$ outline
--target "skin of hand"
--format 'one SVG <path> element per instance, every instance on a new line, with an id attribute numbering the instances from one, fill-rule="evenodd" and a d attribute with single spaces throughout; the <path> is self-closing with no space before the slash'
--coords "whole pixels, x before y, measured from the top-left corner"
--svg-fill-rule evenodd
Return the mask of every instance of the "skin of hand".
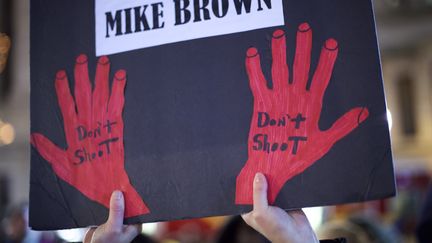
<path id="1" fill-rule="evenodd" d="M 125 206 L 124 199 L 122 192 L 118 191 L 114 191 L 111 196 L 110 200 L 110 204 L 109 215 L 107 222 L 97 227 L 90 228 L 87 232 L 84 238 L 83 243 L 101 243 L 105 242 L 118 243 L 127 243 L 132 241 L 141 231 L 141 225 L 124 225 L 123 223 Z"/>
<path id="2" fill-rule="evenodd" d="M 267 187 L 268 187 L 267 181 L 265 177 L 262 173 L 256 173 L 253 184 L 253 211 L 241 216 L 247 224 L 265 236 L 266 238 L 275 243 L 286 243 L 309 242 L 313 243 L 315 242 L 319 242 L 306 216 L 302 210 L 292 210 L 287 212 L 278 207 L 268 205 Z"/>

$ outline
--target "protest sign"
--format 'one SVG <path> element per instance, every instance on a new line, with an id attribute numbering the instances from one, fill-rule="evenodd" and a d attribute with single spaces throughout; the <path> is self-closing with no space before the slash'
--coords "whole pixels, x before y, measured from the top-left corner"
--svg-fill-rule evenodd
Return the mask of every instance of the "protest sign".
<path id="1" fill-rule="evenodd" d="M 126 203 L 125 223 L 135 223 L 243 213 L 252 208 L 252 181 L 256 172 L 264 172 L 269 182 L 269 202 L 285 209 L 373 200 L 395 195 L 392 158 L 372 5 L 370 1 L 218 0 L 185 0 L 163 1 L 121 0 L 70 1 L 32 0 L 31 5 L 31 166 L 30 225 L 35 229 L 60 229 L 102 224 L 106 219 L 111 191 L 118 189 L 124 191 Z"/>

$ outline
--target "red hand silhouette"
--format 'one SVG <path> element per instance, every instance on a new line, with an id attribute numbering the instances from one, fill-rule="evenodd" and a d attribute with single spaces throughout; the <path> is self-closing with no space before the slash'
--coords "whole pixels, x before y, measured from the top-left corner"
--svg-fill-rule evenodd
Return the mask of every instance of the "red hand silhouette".
<path id="1" fill-rule="evenodd" d="M 269 203 L 273 203 L 282 187 L 286 181 L 304 171 L 327 153 L 335 143 L 348 134 L 369 116 L 368 108 L 362 107 L 353 108 L 341 117 L 327 130 L 321 131 L 318 126 L 324 94 L 330 79 L 338 52 L 338 45 L 335 39 L 328 39 L 322 48 L 318 65 L 312 78 L 310 89 L 306 89 L 309 76 L 312 35 L 312 30 L 306 22 L 299 26 L 297 34 L 296 47 L 292 82 L 289 82 L 289 73 L 286 61 L 286 44 L 285 35 L 282 30 L 277 30 L 273 33 L 272 44 L 272 73 L 273 89 L 269 89 L 261 68 L 260 57 L 256 48 L 252 47 L 247 50 L 246 68 L 254 100 L 253 114 L 248 141 L 248 159 L 237 178 L 236 185 L 236 204 L 253 204 L 252 193 L 253 178 L 258 171 L 264 173 L 268 181 L 269 187 L 268 193 Z"/>
<path id="2" fill-rule="evenodd" d="M 110 66 L 109 59 L 105 56 L 99 58 L 95 78 L 95 87 L 92 95 L 88 72 L 87 57 L 82 54 L 77 58 L 74 70 L 75 82 L 75 103 L 70 91 L 67 76 L 64 70 L 57 71 L 55 85 L 58 101 L 63 118 L 65 135 L 68 146 L 66 149 L 59 148 L 43 135 L 38 133 L 31 133 L 31 143 L 38 151 L 42 157 L 50 163 L 55 173 L 62 179 L 77 189 L 89 198 L 104 205 L 108 209 L 111 193 L 115 190 L 121 190 L 125 197 L 125 218 L 149 213 L 149 210 L 139 195 L 130 183 L 129 179 L 124 167 L 123 122 L 122 115 L 124 104 L 124 90 L 126 82 L 126 70 L 119 70 L 115 73 L 110 97 L 108 83 Z"/>

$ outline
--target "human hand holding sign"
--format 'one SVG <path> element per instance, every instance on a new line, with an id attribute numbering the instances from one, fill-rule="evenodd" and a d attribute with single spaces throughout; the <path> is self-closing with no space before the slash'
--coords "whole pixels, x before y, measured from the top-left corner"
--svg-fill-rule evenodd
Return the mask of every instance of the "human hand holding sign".
<path id="1" fill-rule="evenodd" d="M 303 242 L 314 243 L 318 243 L 317 238 L 305 214 L 301 209 L 291 210 L 286 212 L 280 208 L 268 205 L 267 192 L 267 182 L 265 176 L 261 173 L 257 173 L 253 182 L 253 210 L 247 214 L 243 214 L 242 217 L 246 223 L 259 232 L 272 242 L 277 243 Z"/>
<path id="2" fill-rule="evenodd" d="M 140 224 L 134 225 L 124 225 L 123 222 L 125 205 L 124 204 L 124 199 L 122 193 L 119 191 L 114 191 L 111 196 L 110 203 L 109 214 L 106 223 L 96 227 L 91 227 L 86 233 L 83 240 L 83 243 L 102 243 L 106 242 L 115 243 L 128 243 L 132 241 L 141 231 L 142 227 Z"/>
<path id="3" fill-rule="evenodd" d="M 114 75 L 114 79 L 112 83 L 111 96 L 109 92 L 109 78 L 110 62 L 106 56 L 100 57 L 97 64 L 95 79 L 95 86 L 93 93 L 88 72 L 87 56 L 82 54 L 77 58 L 74 70 L 75 84 L 75 100 L 70 93 L 68 79 L 65 71 L 61 70 L 56 73 L 55 87 L 60 108 L 62 114 L 67 148 L 60 148 L 43 135 L 39 133 L 32 133 L 31 142 L 43 158 L 50 163 L 55 173 L 62 179 L 73 186 L 90 199 L 109 207 L 111 193 L 116 190 L 122 191 L 125 199 L 125 218 L 149 213 L 149 210 L 137 192 L 130 183 L 129 179 L 124 167 L 123 122 L 122 115 L 124 104 L 124 90 L 126 82 L 126 70 L 118 70 Z"/>
<path id="4" fill-rule="evenodd" d="M 255 47 L 248 48 L 246 60 L 246 68 L 254 100 L 253 113 L 248 141 L 248 159 L 237 178 L 236 185 L 236 204 L 253 204 L 253 180 L 256 172 L 263 172 L 268 181 L 268 195 L 270 204 L 274 203 L 277 195 L 286 181 L 301 173 L 326 154 L 335 143 L 347 135 L 369 116 L 368 108 L 358 107 L 352 109 L 336 120 L 328 130 L 322 131 L 319 127 L 319 122 L 323 101 L 324 94 L 330 80 L 338 51 L 338 42 L 333 39 L 328 39 L 322 48 L 318 64 L 311 80 L 310 88 L 307 87 L 311 59 L 312 31 L 308 23 L 303 23 L 298 28 L 296 40 L 296 48 L 291 81 L 286 61 L 286 44 L 285 35 L 282 30 L 277 30 L 273 33 L 272 44 L 272 76 L 273 88 L 269 89 L 261 68 L 259 53 Z"/>

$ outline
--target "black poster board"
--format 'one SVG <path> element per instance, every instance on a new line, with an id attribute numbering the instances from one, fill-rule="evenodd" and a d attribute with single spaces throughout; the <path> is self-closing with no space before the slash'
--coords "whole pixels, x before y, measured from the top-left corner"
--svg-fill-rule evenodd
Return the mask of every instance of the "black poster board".
<path id="1" fill-rule="evenodd" d="M 281 25 L 171 42 L 104 55 L 96 55 L 95 12 L 97 2 L 80 0 L 70 1 L 32 0 L 31 5 L 31 163 L 30 224 L 33 229 L 53 229 L 81 227 L 103 223 L 106 219 L 109 194 L 114 189 L 121 189 L 126 195 L 126 223 L 146 222 L 243 213 L 251 209 L 251 179 L 256 171 L 263 171 L 270 183 L 269 200 L 284 209 L 374 200 L 395 195 L 392 158 L 372 6 L 369 1 L 306 1 L 282 0 L 283 21 Z M 234 1 L 210 1 L 208 6 L 211 19 L 205 19 L 205 13 L 198 22 L 192 8 L 203 1 L 190 1 L 190 21 L 182 26 L 208 22 L 215 18 L 214 3 L 233 8 L 252 1 L 264 11 L 275 7 L 277 0 Z M 146 33 L 155 33 L 170 25 L 162 19 L 172 13 L 162 10 L 170 4 L 175 7 L 176 1 L 154 1 L 147 7 L 153 21 Z M 106 33 L 133 36 L 133 24 L 128 34 L 127 20 L 123 19 L 124 28 L 117 32 L 115 10 L 106 19 Z M 125 18 L 135 10 L 121 11 Z M 143 11 L 147 1 L 142 1 L 138 11 Z M 186 13 L 182 14 L 177 21 L 186 21 Z M 128 44 L 119 43 L 119 47 L 128 49 Z M 215 12 L 222 16 L 223 8 Z"/>

